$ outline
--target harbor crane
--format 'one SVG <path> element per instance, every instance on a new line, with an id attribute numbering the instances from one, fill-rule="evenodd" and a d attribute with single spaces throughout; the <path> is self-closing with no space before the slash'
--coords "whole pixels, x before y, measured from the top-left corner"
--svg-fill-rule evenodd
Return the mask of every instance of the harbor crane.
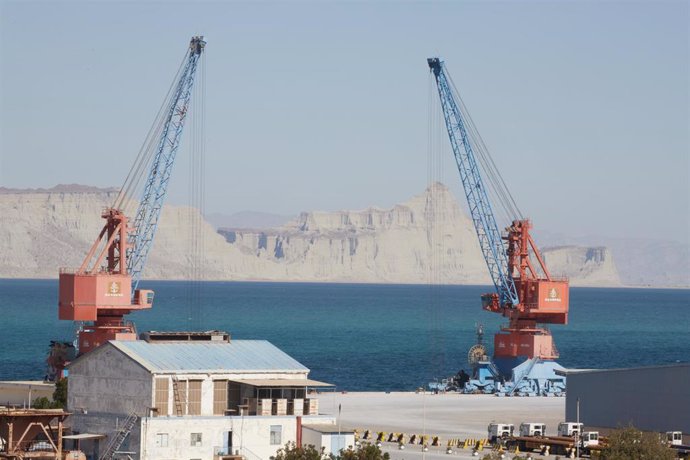
<path id="1" fill-rule="evenodd" d="M 113 204 L 101 213 L 106 222 L 79 268 L 75 270 L 61 268 L 59 276 L 59 298 L 58 315 L 61 320 L 84 322 L 77 334 L 78 352 L 82 355 L 110 340 L 136 340 L 136 326 L 124 318 L 132 312 L 152 308 L 154 292 L 137 288 L 155 236 L 189 108 L 199 62 L 206 44 L 202 36 L 195 36 L 191 40 L 180 68 L 136 161 Z M 123 209 L 131 200 L 130 195 L 141 188 L 143 179 L 143 190 L 133 222 Z M 65 365 L 56 356 L 53 365 L 60 374 Z"/>
<path id="2" fill-rule="evenodd" d="M 564 378 L 555 374 L 555 370 L 561 367 L 554 362 L 559 356 L 550 331 L 541 324 L 567 324 L 569 304 L 569 284 L 567 279 L 557 279 L 551 275 L 530 233 L 532 226 L 530 220 L 523 218 L 475 127 L 441 59 L 433 56 L 426 61 L 435 79 L 446 128 L 480 246 L 496 291 L 480 296 L 484 310 L 501 314 L 509 321 L 494 337 L 493 361 L 481 363 L 468 387 L 469 391 L 502 392 L 509 394 L 558 394 L 564 392 Z M 489 184 L 512 220 L 503 233 L 499 229 L 480 168 L 487 174 Z"/>

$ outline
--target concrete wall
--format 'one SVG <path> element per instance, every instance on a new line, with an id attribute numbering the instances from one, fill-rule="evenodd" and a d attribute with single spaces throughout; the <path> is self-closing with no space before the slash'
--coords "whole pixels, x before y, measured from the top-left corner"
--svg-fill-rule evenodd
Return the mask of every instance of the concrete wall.
<path id="1" fill-rule="evenodd" d="M 134 411 L 141 415 L 145 415 L 147 410 L 152 406 L 152 377 L 150 373 L 110 344 L 105 344 L 72 364 L 69 368 L 68 399 L 68 408 L 70 412 L 81 413 L 84 409 L 89 413 L 101 413 L 127 415 Z"/>
<path id="2" fill-rule="evenodd" d="M 690 380 L 690 364 L 629 369 L 604 370 L 569 373 L 567 377 L 566 416 L 567 421 L 576 421 L 577 398 L 580 400 L 580 420 L 587 426 L 606 427 L 615 428 L 631 424 L 642 430 L 659 432 L 676 431 L 690 432 L 690 392 L 687 387 Z"/>
<path id="3" fill-rule="evenodd" d="M 68 411 L 74 414 L 68 418 L 67 423 L 75 433 L 83 433 L 104 434 L 110 437 L 131 412 L 135 412 L 140 416 L 145 416 L 152 405 L 152 376 L 148 371 L 130 359 L 110 344 L 105 344 L 76 361 L 69 367 L 68 394 Z M 140 421 L 120 449 L 122 450 L 138 450 L 140 426 Z M 102 449 L 108 442 L 109 438 L 99 443 Z"/>

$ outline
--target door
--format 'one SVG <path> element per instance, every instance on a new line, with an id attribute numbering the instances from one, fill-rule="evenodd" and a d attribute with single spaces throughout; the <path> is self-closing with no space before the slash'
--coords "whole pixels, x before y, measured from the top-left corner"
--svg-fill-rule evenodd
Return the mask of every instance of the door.
<path id="1" fill-rule="evenodd" d="M 223 442 L 224 442 L 223 448 L 226 455 L 232 455 L 233 453 L 233 446 L 232 431 L 229 431 L 225 433 L 225 434 Z"/>

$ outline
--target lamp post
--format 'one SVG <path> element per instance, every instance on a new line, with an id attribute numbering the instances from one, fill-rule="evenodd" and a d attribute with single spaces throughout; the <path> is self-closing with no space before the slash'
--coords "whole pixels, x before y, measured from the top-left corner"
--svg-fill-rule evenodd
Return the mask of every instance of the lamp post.
<path id="1" fill-rule="evenodd" d="M 339 404 L 338 411 L 338 453 L 343 449 L 342 445 L 341 428 L 341 416 L 342 404 Z"/>
<path id="2" fill-rule="evenodd" d="M 575 405 L 575 412 L 577 419 L 577 438 L 575 438 L 575 457 L 580 459 L 580 439 L 582 439 L 582 433 L 579 432 L 583 430 L 580 427 L 580 398 L 577 398 Z"/>

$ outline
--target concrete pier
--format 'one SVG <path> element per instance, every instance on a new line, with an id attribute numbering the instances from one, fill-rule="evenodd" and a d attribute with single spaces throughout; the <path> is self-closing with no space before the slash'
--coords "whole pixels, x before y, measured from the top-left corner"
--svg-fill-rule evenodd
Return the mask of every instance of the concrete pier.
<path id="1" fill-rule="evenodd" d="M 383 449 L 391 454 L 391 459 L 419 459 L 480 458 L 491 450 L 486 450 L 478 456 L 473 456 L 470 449 L 454 449 L 453 455 L 446 455 L 445 450 L 448 439 L 486 438 L 488 424 L 493 421 L 514 424 L 517 431 L 521 422 L 541 422 L 547 424 L 547 434 L 556 434 L 558 423 L 564 421 L 565 407 L 565 398 L 527 397 L 498 397 L 490 395 L 467 395 L 453 394 L 364 392 L 360 393 L 323 393 L 319 395 L 321 413 L 337 416 L 339 405 L 341 409 L 339 421 L 343 428 L 365 430 L 405 433 L 409 438 L 410 434 L 441 436 L 441 447 L 429 447 L 429 452 L 423 452 L 420 445 L 406 445 L 404 450 L 399 450 L 394 443 L 384 443 Z M 544 459 L 551 457 L 537 456 Z M 512 458 L 512 454 L 505 457 Z"/>

